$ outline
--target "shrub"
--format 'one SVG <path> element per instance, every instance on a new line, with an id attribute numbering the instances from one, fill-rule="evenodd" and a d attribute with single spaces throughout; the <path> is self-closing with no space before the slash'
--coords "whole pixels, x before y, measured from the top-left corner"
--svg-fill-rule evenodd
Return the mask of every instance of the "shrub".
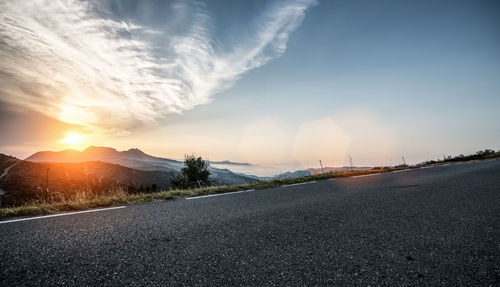
<path id="1" fill-rule="evenodd" d="M 176 176 L 171 182 L 172 188 L 177 189 L 190 189 L 209 186 L 211 185 L 210 178 L 209 180 L 210 173 L 208 169 L 209 165 L 208 161 L 204 160 L 200 157 L 196 157 L 193 155 L 185 155 L 184 167 L 181 169 L 181 173 Z"/>

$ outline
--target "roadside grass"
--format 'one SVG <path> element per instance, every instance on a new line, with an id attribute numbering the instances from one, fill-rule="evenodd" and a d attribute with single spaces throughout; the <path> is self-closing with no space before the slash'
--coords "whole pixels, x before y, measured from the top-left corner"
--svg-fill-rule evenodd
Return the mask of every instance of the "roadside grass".
<path id="1" fill-rule="evenodd" d="M 136 204 L 157 201 L 170 200 L 198 196 L 215 194 L 233 192 L 252 189 L 259 190 L 282 186 L 283 185 L 301 183 L 322 180 L 339 177 L 344 177 L 374 173 L 379 173 L 380 169 L 372 169 L 374 170 L 352 171 L 322 174 L 290 179 L 281 179 L 237 185 L 219 186 L 204 187 L 200 188 L 183 190 L 178 189 L 148 193 L 129 194 L 123 188 L 118 188 L 111 190 L 104 195 L 98 195 L 82 192 L 77 192 L 77 195 L 69 199 L 63 198 L 58 198 L 34 200 L 19 206 L 0 208 L 0 220 L 17 217 L 37 216 L 76 211 L 115 206 Z M 389 171 L 388 168 L 383 171 Z M 393 168 L 389 170 L 397 170 Z"/>
<path id="2" fill-rule="evenodd" d="M 148 193 L 137 193 L 131 194 L 122 188 L 118 187 L 109 191 L 101 196 L 83 191 L 79 192 L 72 198 L 56 198 L 41 200 L 34 200 L 19 206 L 0 208 L 0 220 L 18 217 L 23 217 L 47 215 L 65 212 L 77 211 L 124 205 L 129 205 L 149 202 L 169 200 L 206 195 L 225 193 L 251 189 L 258 190 L 271 188 L 286 185 L 337 178 L 388 172 L 414 168 L 419 168 L 425 166 L 436 166 L 450 163 L 445 161 L 428 164 L 420 164 L 413 166 L 383 167 L 378 167 L 368 170 L 358 170 L 312 175 L 298 178 L 278 179 L 267 181 L 261 181 L 253 183 L 237 185 L 204 187 L 195 189 L 179 190 L 178 189 Z M 472 161 L 466 160 L 461 162 Z"/>

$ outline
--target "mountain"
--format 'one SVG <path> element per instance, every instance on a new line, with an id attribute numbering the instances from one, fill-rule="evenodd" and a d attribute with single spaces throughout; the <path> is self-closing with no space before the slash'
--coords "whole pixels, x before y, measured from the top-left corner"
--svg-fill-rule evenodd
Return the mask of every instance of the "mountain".
<path id="1" fill-rule="evenodd" d="M 158 171 L 179 172 L 183 166 L 183 162 L 165 158 L 151 156 L 136 148 L 125 151 L 119 151 L 110 147 L 101 147 L 91 146 L 80 152 L 75 150 L 66 150 L 58 152 L 48 151 L 43 151 L 33 154 L 24 160 L 34 162 L 73 162 L 100 161 L 117 164 L 135 169 L 147 171 Z M 210 171 L 212 175 L 212 179 L 218 184 L 242 184 L 257 181 L 254 177 L 234 173 L 227 169 L 221 169 L 210 166 Z"/>
<path id="2" fill-rule="evenodd" d="M 118 161 L 126 159 L 143 160 L 147 161 L 162 160 L 169 162 L 175 165 L 179 163 L 178 161 L 158 158 L 149 155 L 136 148 L 130 149 L 126 151 L 117 151 L 116 149 L 109 147 L 102 147 L 90 146 L 83 151 L 67 150 L 57 152 L 51 151 L 39 151 L 25 159 L 26 161 L 41 162 L 76 162 L 100 160 L 103 161 L 111 161 L 115 160 Z"/>
<path id="3" fill-rule="evenodd" d="M 294 172 L 288 172 L 282 173 L 277 176 L 277 178 L 281 179 L 290 178 L 297 178 L 302 177 L 309 176 L 309 172 L 306 170 L 298 170 Z"/>
<path id="4" fill-rule="evenodd" d="M 16 204 L 38 197 L 43 190 L 49 189 L 51 194 L 66 193 L 81 190 L 90 190 L 97 192 L 110 188 L 123 187 L 133 192 L 139 189 L 150 191 L 169 188 L 171 179 L 175 176 L 176 172 L 172 171 L 145 171 L 100 161 L 72 162 L 37 162 L 27 161 L 0 154 L 0 192 L 2 205 Z"/>

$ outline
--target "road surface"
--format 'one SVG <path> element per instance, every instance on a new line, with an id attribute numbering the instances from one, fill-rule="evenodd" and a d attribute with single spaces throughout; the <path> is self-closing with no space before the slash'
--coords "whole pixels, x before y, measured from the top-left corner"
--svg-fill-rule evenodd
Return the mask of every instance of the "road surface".
<path id="1" fill-rule="evenodd" d="M 61 285 L 138 286 L 142 285 L 229 286 L 314 286 L 367 285 L 376 286 L 487 286 L 500 285 L 500 159 L 484 162 L 468 163 L 353 178 L 343 178 L 242 193 L 135 205 L 125 208 L 0 224 L 0 286 L 36 285 L 40 286 Z"/>

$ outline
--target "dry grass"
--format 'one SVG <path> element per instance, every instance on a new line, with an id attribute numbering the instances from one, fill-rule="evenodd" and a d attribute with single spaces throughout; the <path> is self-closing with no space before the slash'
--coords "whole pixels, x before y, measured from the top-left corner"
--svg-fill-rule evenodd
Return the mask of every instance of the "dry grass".
<path id="1" fill-rule="evenodd" d="M 263 181 L 249 184 L 225 186 L 217 186 L 183 190 L 173 190 L 148 193 L 129 194 L 124 189 L 119 187 L 110 190 L 102 194 L 98 194 L 83 190 L 77 190 L 73 192 L 68 197 L 68 193 L 62 194 L 52 194 L 49 198 L 34 200 L 19 206 L 0 208 L 0 220 L 14 217 L 35 216 L 53 214 L 63 212 L 85 210 L 97 208 L 125 205 L 157 201 L 183 198 L 197 196 L 239 191 L 251 189 L 263 189 L 281 186 L 282 185 L 334 178 L 382 172 L 379 170 L 367 170 L 365 171 L 354 171 L 316 175 L 291 179 L 284 179 L 268 181 Z"/>
<path id="2" fill-rule="evenodd" d="M 232 192 L 251 189 L 265 189 L 290 184 L 329 179 L 333 178 L 353 176 L 387 172 L 412 168 L 407 166 L 383 168 L 375 168 L 370 170 L 354 171 L 348 171 L 315 175 L 298 178 L 273 180 L 240 185 L 206 187 L 186 190 L 173 190 L 148 193 L 129 194 L 122 188 L 116 188 L 109 190 L 103 194 L 98 194 L 91 192 L 86 192 L 85 190 L 77 191 L 70 197 L 66 194 L 60 196 L 56 194 L 46 199 L 41 199 L 32 201 L 20 206 L 0 208 L 0 220 L 16 217 L 35 216 L 53 214 L 63 212 L 85 210 L 97 208 L 134 204 L 165 200 L 169 200 L 189 197 L 222 193 Z M 443 163 L 431 164 L 438 165 Z M 414 167 L 421 167 L 421 165 Z"/>

